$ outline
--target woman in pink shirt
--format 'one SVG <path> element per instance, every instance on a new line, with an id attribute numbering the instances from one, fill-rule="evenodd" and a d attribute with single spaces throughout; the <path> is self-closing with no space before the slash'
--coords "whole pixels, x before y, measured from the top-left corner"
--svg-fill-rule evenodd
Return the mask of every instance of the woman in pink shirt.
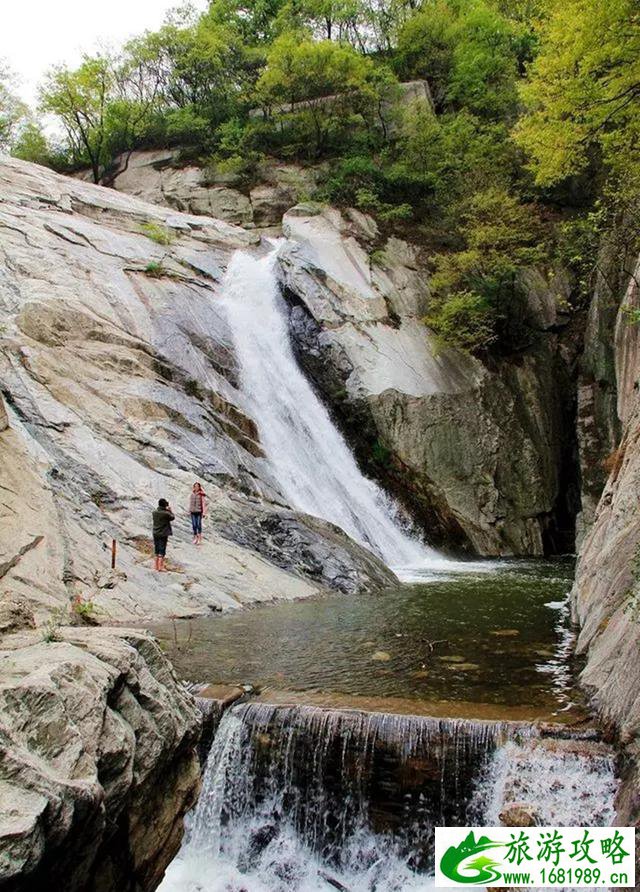
<path id="1" fill-rule="evenodd" d="M 207 504 L 206 501 L 206 495 L 200 483 L 196 482 L 193 486 L 189 502 L 189 510 L 191 518 L 193 534 L 193 544 L 200 545 L 202 541 L 202 520 L 206 513 Z"/>

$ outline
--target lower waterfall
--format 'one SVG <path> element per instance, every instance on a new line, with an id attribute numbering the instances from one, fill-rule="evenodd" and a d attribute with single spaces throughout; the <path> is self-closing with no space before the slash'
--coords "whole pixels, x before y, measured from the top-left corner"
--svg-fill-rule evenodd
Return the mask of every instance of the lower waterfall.
<path id="1" fill-rule="evenodd" d="M 245 252 L 237 252 L 230 263 L 224 287 L 223 300 L 240 368 L 240 384 L 250 413 L 257 423 L 261 442 L 277 487 L 293 508 L 332 522 L 357 541 L 372 550 L 400 575 L 411 575 L 418 571 L 448 570 L 456 566 L 402 529 L 392 502 L 377 485 L 362 474 L 350 449 L 297 364 L 290 342 L 285 313 L 276 273 L 277 246 L 266 257 L 258 258 Z"/>
<path id="2" fill-rule="evenodd" d="M 397 892 L 430 888 L 434 825 L 496 825 L 503 803 L 523 798 L 534 806 L 542 824 L 606 825 L 612 823 L 616 784 L 611 753 L 593 741 L 544 739 L 528 724 L 441 719 L 248 703 L 232 707 L 222 718 L 207 761 L 201 796 L 189 823 L 181 851 L 169 868 L 160 889 L 164 892 L 317 892 L 334 889 L 352 892 Z"/>

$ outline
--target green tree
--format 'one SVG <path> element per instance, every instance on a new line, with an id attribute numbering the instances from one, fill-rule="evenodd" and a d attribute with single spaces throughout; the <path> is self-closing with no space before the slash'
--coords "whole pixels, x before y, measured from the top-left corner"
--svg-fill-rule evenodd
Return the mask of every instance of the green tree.
<path id="1" fill-rule="evenodd" d="M 350 130 L 371 124 L 379 108 L 380 97 L 392 86 L 394 80 L 390 75 L 381 77 L 370 60 L 359 54 L 349 46 L 326 40 L 316 42 L 300 33 L 287 33 L 278 38 L 271 47 L 265 68 L 257 84 L 257 95 L 268 119 L 278 119 L 286 126 L 296 128 L 301 147 L 307 146 L 312 157 L 319 157 L 329 146 L 332 136 L 339 140 L 346 137 Z"/>
<path id="2" fill-rule="evenodd" d="M 403 114 L 396 147 L 396 169 L 402 168 L 422 178 L 425 187 L 429 189 L 433 198 L 432 206 L 449 219 L 454 219 L 473 192 L 470 188 L 471 182 L 474 190 L 483 190 L 493 186 L 509 187 L 518 175 L 518 161 L 506 125 L 500 122 L 488 122 L 466 111 L 436 115 L 422 103 L 408 107 Z"/>
<path id="3" fill-rule="evenodd" d="M 0 62 L 0 151 L 8 151 L 16 138 L 18 127 L 27 114 L 28 110 L 25 104 L 19 100 L 15 92 L 15 85 L 14 78 L 8 67 Z"/>
<path id="4" fill-rule="evenodd" d="M 492 187 L 476 194 L 471 201 L 460 226 L 461 250 L 440 253 L 434 257 L 434 272 L 431 282 L 433 303 L 425 322 L 447 342 L 476 353 L 492 349 L 504 352 L 513 352 L 528 346 L 532 335 L 527 322 L 526 296 L 523 291 L 521 276 L 525 269 L 544 261 L 546 254 L 543 231 L 534 208 L 521 204 L 502 188 Z"/>
<path id="5" fill-rule="evenodd" d="M 98 183 L 105 163 L 109 160 L 106 121 L 106 114 L 110 93 L 114 85 L 113 59 L 107 55 L 85 56 L 79 68 L 73 71 L 61 65 L 50 72 L 40 92 L 40 105 L 43 112 L 55 115 L 64 127 L 73 160 L 78 163 L 86 162 L 91 166 L 94 182 Z"/>
<path id="6" fill-rule="evenodd" d="M 520 29 L 485 0 L 469 0 L 463 3 L 458 0 L 426 0 L 417 14 L 408 20 L 400 32 L 398 42 L 398 65 L 404 77 L 425 77 L 430 85 L 437 109 L 466 109 L 483 117 L 499 119 L 515 112 L 517 96 L 516 85 L 520 44 Z"/>
<path id="7" fill-rule="evenodd" d="M 539 185 L 550 185 L 585 170 L 589 165 L 602 160 L 607 168 L 621 179 L 640 180 L 640 11 L 635 0 L 549 0 L 549 14 L 541 20 L 539 27 L 540 52 L 529 70 L 529 81 L 521 90 L 529 111 L 516 128 L 516 138 L 529 155 Z"/>
<path id="8" fill-rule="evenodd" d="M 50 166 L 53 162 L 53 152 L 40 123 L 33 119 L 29 119 L 20 127 L 11 147 L 11 156 L 45 166 Z"/>

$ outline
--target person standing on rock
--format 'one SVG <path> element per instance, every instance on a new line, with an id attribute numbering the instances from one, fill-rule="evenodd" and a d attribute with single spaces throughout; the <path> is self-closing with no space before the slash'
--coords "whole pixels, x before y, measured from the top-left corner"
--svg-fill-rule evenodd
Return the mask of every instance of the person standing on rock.
<path id="1" fill-rule="evenodd" d="M 206 516 L 206 495 L 200 483 L 196 481 L 193 485 L 189 503 L 189 510 L 191 518 L 193 534 L 193 544 L 200 545 L 202 542 L 202 521 L 204 516 Z"/>
<path id="2" fill-rule="evenodd" d="M 158 502 L 158 507 L 152 512 L 153 526 L 153 533 L 155 557 L 155 570 L 159 572 L 166 572 L 165 562 L 168 539 L 172 534 L 172 528 L 171 524 L 175 517 L 167 500 L 161 497 Z"/>

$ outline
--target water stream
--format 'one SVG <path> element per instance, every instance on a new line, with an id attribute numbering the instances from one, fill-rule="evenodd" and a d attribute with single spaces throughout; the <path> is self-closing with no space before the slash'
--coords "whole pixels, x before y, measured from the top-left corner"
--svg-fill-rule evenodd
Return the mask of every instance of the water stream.
<path id="1" fill-rule="evenodd" d="M 262 446 L 275 482 L 288 504 L 301 511 L 330 521 L 340 527 L 354 539 L 372 550 L 399 574 L 450 570 L 455 566 L 404 529 L 392 501 L 377 485 L 362 474 L 349 447 L 333 423 L 328 412 L 299 368 L 290 343 L 287 321 L 276 275 L 277 247 L 262 258 L 238 251 L 232 258 L 225 281 L 223 300 L 234 341 L 235 353 L 239 363 L 241 388 L 247 402 L 247 411 L 257 421 Z"/>

